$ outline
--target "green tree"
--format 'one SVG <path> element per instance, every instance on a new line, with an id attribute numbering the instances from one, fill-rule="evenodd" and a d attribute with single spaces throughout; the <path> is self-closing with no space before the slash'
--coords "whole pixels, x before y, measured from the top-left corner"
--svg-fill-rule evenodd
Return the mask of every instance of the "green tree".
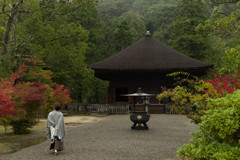
<path id="1" fill-rule="evenodd" d="M 132 42 L 134 42 L 140 39 L 146 32 L 146 28 L 143 19 L 142 21 L 143 17 L 137 12 L 133 11 L 129 11 L 125 13 L 120 17 L 119 18 L 120 20 L 125 21 L 128 23 L 129 29 L 132 36 Z"/>
<path id="2" fill-rule="evenodd" d="M 211 54 L 207 57 L 208 61 L 214 64 L 214 69 L 216 72 L 220 70 L 219 69 L 223 66 L 223 57 L 225 53 L 225 49 L 227 45 L 227 42 L 223 39 L 218 37 L 214 38 L 212 37 L 210 42 L 211 48 L 211 52 L 210 50 Z"/>
<path id="3" fill-rule="evenodd" d="M 209 99 L 207 106 L 211 109 L 206 111 L 204 116 L 200 119 L 203 121 L 199 124 L 200 130 L 194 133 L 193 132 L 193 137 L 188 144 L 183 145 L 178 151 L 178 155 L 183 159 L 188 159 L 205 160 L 214 159 L 212 160 L 223 159 L 228 160 L 239 159 L 240 155 L 240 146 L 239 142 L 240 134 L 240 109 L 238 103 L 240 99 L 240 90 L 237 90 L 234 94 L 230 94 L 225 97 L 216 99 Z"/>
<path id="4" fill-rule="evenodd" d="M 235 70 L 239 70 L 240 68 L 239 46 L 240 40 L 239 14 L 240 12 L 239 5 L 240 7 L 240 2 L 230 5 L 235 6 L 228 10 L 225 9 L 227 4 L 222 4 L 216 5 L 213 7 L 213 11 L 211 16 L 205 23 L 203 27 L 203 29 L 207 30 L 210 34 L 211 33 L 214 39 L 221 40 L 226 45 L 220 45 L 219 48 L 222 48 L 222 63 L 220 67 L 220 71 L 224 73 L 230 73 L 234 71 Z"/>
<path id="5" fill-rule="evenodd" d="M 99 16 L 105 21 L 112 18 L 121 16 L 124 13 L 131 9 L 132 3 L 135 1 L 133 0 L 113 0 L 115 1 L 109 0 L 100 0 L 99 3 L 98 7 L 97 7 L 99 12 Z"/>
<path id="6" fill-rule="evenodd" d="M 115 28 L 114 35 L 114 41 L 116 45 L 116 51 L 119 51 L 125 48 L 131 44 L 132 44 L 133 40 L 132 42 L 132 36 L 128 23 L 124 20 L 120 22 L 119 22 L 116 29 Z"/>
<path id="7" fill-rule="evenodd" d="M 28 1 L 18 0 L 20 1 L 1 1 L 1 8 L 0 21 L 8 27 L 9 19 L 14 19 L 11 23 L 9 29 L 5 27 L 4 31 L 2 32 L 3 38 L 1 39 L 2 43 L 1 49 L 4 56 L 11 56 L 10 61 L 14 61 L 21 64 L 26 57 L 36 57 L 43 61 L 43 67 L 45 70 L 50 69 L 53 73 L 53 80 L 60 84 L 64 84 L 66 87 L 71 89 L 73 98 L 74 97 L 82 92 L 82 97 L 89 96 L 87 86 L 86 88 L 88 78 L 93 77 L 93 72 L 86 67 L 85 58 L 89 33 L 87 30 L 82 27 L 81 23 L 84 23 L 87 27 L 87 12 L 96 6 L 95 0 L 87 0 L 61 1 L 57 0 L 45 1 L 34 0 Z M 12 12 L 13 9 L 16 13 L 15 17 L 5 14 Z M 4 39 L 5 35 L 9 35 L 7 41 Z M 18 9 L 13 7 L 13 4 L 18 5 Z M 77 18 L 83 20 L 77 22 Z M 1 66 L 1 70 L 6 69 Z M 5 59 L 2 55 L 1 59 Z M 1 63 L 6 63 L 2 61 Z"/>
<path id="8" fill-rule="evenodd" d="M 168 43 L 168 42 L 170 38 L 172 30 L 172 24 L 176 16 L 177 12 L 177 4 L 170 1 L 165 2 L 165 1 L 161 3 L 155 4 L 148 8 L 144 16 L 145 21 L 147 30 L 154 34 L 152 35 L 161 41 L 161 42 L 169 44 Z"/>
<path id="9" fill-rule="evenodd" d="M 106 22 L 103 22 L 102 32 L 104 35 L 104 41 L 102 41 L 104 46 L 103 48 L 103 52 L 102 56 L 103 55 L 102 59 L 103 59 L 112 55 L 112 54 L 116 53 L 116 52 L 115 48 L 116 49 L 114 41 L 114 31 L 117 26 L 118 22 L 119 22 L 118 18 L 114 18 Z"/>
<path id="10" fill-rule="evenodd" d="M 232 73 L 237 70 L 240 70 L 240 45 L 238 45 L 238 46 L 234 48 L 230 48 L 225 51 L 225 55 L 223 57 L 223 64 L 224 62 L 223 66 L 220 71 L 223 72 Z"/>
<path id="11" fill-rule="evenodd" d="M 133 10 L 134 10 L 140 13 L 145 13 L 147 9 L 151 6 L 150 2 L 145 0 L 135 0 L 133 4 Z"/>
<path id="12" fill-rule="evenodd" d="M 173 24 L 172 39 L 171 43 L 172 43 L 173 48 L 193 58 L 199 59 L 202 60 L 207 57 L 208 52 L 209 48 L 209 37 L 207 32 L 203 30 L 197 30 L 196 27 L 201 24 L 204 23 L 207 18 L 206 13 L 206 5 L 201 1 L 203 0 L 181 0 L 179 3 L 179 10 L 177 14 L 177 16 Z"/>

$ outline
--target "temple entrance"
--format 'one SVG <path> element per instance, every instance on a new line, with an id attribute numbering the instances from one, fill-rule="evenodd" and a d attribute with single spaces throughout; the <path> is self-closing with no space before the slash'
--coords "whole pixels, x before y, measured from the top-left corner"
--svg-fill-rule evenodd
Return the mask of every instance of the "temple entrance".
<path id="1" fill-rule="evenodd" d="M 128 97 L 122 96 L 120 95 L 127 94 L 128 94 L 128 88 L 126 87 L 119 87 L 115 89 L 116 101 L 117 102 L 128 102 Z"/>

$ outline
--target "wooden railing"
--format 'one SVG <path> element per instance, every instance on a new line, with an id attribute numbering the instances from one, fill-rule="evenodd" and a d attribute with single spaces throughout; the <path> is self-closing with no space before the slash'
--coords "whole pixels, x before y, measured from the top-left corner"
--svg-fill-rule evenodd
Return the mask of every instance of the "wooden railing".
<path id="1" fill-rule="evenodd" d="M 165 113 L 168 114 L 180 114 L 176 112 L 173 107 L 173 103 L 166 103 L 165 106 Z M 192 112 L 192 109 L 190 109 L 186 107 L 183 107 L 181 108 L 184 114 L 188 114 L 188 113 Z"/>
<path id="2" fill-rule="evenodd" d="M 118 114 L 116 115 L 123 114 L 129 114 L 130 110 L 129 109 L 129 105 L 115 104 L 87 104 L 77 103 L 73 103 L 68 106 L 68 110 L 71 111 L 80 113 L 85 114 L 97 114 L 101 115 L 102 114 L 106 115 L 111 114 Z M 164 113 L 169 114 L 179 114 L 174 109 L 172 105 L 172 103 L 168 103 L 164 105 L 165 109 L 164 108 Z M 183 107 L 184 112 L 187 113 L 191 112 L 192 110 L 185 107 Z M 163 105 L 162 103 L 161 105 Z"/>
<path id="3" fill-rule="evenodd" d="M 77 103 L 73 103 L 68 106 L 68 110 L 69 110 L 82 113 L 85 114 L 89 114 L 93 113 L 100 114 L 129 114 L 129 105 L 125 105 L 109 104 L 87 104 Z"/>

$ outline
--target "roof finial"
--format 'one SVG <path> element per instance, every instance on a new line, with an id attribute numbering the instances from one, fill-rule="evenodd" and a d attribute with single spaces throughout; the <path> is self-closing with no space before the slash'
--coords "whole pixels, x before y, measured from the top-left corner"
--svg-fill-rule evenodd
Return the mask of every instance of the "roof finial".
<path id="1" fill-rule="evenodd" d="M 137 93 L 142 93 L 142 89 L 143 88 L 139 87 L 138 86 Z"/>
<path id="2" fill-rule="evenodd" d="M 151 35 L 150 31 L 147 31 L 145 35 Z"/>

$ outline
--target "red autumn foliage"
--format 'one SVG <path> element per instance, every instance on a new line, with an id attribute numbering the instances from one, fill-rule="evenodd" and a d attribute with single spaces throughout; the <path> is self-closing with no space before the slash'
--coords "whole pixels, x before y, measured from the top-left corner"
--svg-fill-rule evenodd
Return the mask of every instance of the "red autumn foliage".
<path id="1" fill-rule="evenodd" d="M 13 107 L 13 106 L 15 103 L 15 102 L 10 100 L 6 97 L 3 95 L 4 94 L 0 92 L 0 118 L 4 117 L 5 116 L 11 116 L 17 114 L 17 112 Z"/>
<path id="2" fill-rule="evenodd" d="M 73 100 L 71 99 L 69 93 L 70 95 L 70 90 L 68 89 L 64 89 L 64 85 L 60 85 L 56 84 L 56 85 L 53 96 L 56 102 L 59 102 L 64 105 L 67 104 L 68 104 Z"/>
<path id="3" fill-rule="evenodd" d="M 10 93 L 14 92 L 14 85 L 17 79 L 19 79 L 24 73 L 28 68 L 23 64 L 24 65 L 20 65 L 18 69 L 13 73 L 12 73 L 10 77 L 4 78 L 0 78 L 0 89 L 2 93 L 6 96 L 6 94 L 12 94 Z"/>
<path id="4" fill-rule="evenodd" d="M 32 68 L 30 69 L 23 64 L 19 66 L 19 68 L 13 73 L 12 73 L 10 77 L 0 79 L 0 93 L 1 91 L 0 115 L 13 115 L 18 112 L 12 108 L 14 107 L 20 113 L 22 118 L 27 117 L 34 117 L 34 113 L 40 110 L 40 106 L 41 107 L 45 105 L 52 106 L 56 103 L 61 103 L 62 105 L 69 104 L 72 100 L 70 97 L 70 92 L 68 89 L 64 89 L 64 86 L 53 83 L 49 80 L 49 76 L 51 79 L 51 73 L 40 70 L 36 70 L 36 68 Z M 40 82 L 27 82 L 21 81 L 17 81 L 24 75 L 35 77 L 42 76 L 43 80 L 48 84 L 43 84 Z M 33 62 L 37 62 L 37 60 Z M 3 106 L 4 103 L 4 108 Z"/>
<path id="5" fill-rule="evenodd" d="M 212 84 L 214 88 L 215 90 L 216 88 L 217 93 L 221 94 L 222 95 L 227 94 L 225 93 L 229 93 L 231 94 L 238 89 L 240 89 L 240 71 L 236 71 L 235 73 L 231 74 L 227 74 L 223 77 L 221 77 L 217 72 L 215 75 L 213 80 L 206 80 L 206 82 L 208 82 Z M 205 92 L 208 93 L 208 91 Z"/>
<path id="6" fill-rule="evenodd" d="M 26 84 L 28 88 L 29 89 L 25 91 L 27 92 L 24 97 L 23 95 L 23 100 L 25 103 L 29 103 L 38 102 L 41 104 L 45 103 L 44 102 L 45 97 L 44 94 L 45 89 L 46 89 L 44 85 L 38 82 L 27 82 Z"/>
<path id="7" fill-rule="evenodd" d="M 22 76 L 23 74 L 27 69 L 27 68 L 24 64 L 20 66 L 19 67 L 10 77 L 6 78 L 1 78 L 0 81 L 0 91 L 1 89 L 0 96 L 0 117 L 9 116 L 10 116 L 14 115 L 18 113 L 18 111 L 14 109 L 15 101 L 11 100 L 12 98 L 13 100 L 14 95 L 16 92 L 16 90 L 13 85 L 14 85 L 16 80 Z"/>
<path id="8" fill-rule="evenodd" d="M 52 108 L 55 103 L 59 103 L 63 105 L 70 103 L 72 101 L 69 95 L 70 91 L 68 89 L 64 89 L 64 85 L 59 85 L 52 82 L 51 77 L 52 72 L 43 70 L 42 68 L 37 65 L 39 63 L 38 59 L 31 59 L 27 62 L 34 62 L 34 65 L 30 65 L 31 68 L 26 67 L 24 64 L 19 66 L 19 67 L 10 77 L 4 78 L 0 78 L 0 118 L 11 118 L 11 124 L 15 133 L 26 133 L 28 128 L 34 125 L 38 116 L 40 112 L 45 113 L 45 111 L 49 112 Z M 19 122 L 23 122 L 21 121 L 26 119 L 28 124 L 22 124 L 26 126 L 25 127 L 19 126 Z M 6 133 L 6 123 L 3 123 L 4 127 Z"/>
<path id="9" fill-rule="evenodd" d="M 13 110 L 13 106 L 17 108 L 18 108 L 19 111 L 28 113 L 28 110 L 36 109 L 37 108 L 44 104 L 45 94 L 44 96 L 45 86 L 38 82 L 21 82 L 16 83 L 19 78 L 23 76 L 28 69 L 24 64 L 20 65 L 18 69 L 13 73 L 12 73 L 10 77 L 5 78 L 1 78 L 0 85 L 0 89 L 3 96 L 8 98 L 10 102 L 13 102 L 11 107 L 4 107 L 4 109 L 5 113 L 7 108 L 12 115 L 16 113 L 14 109 Z"/>

